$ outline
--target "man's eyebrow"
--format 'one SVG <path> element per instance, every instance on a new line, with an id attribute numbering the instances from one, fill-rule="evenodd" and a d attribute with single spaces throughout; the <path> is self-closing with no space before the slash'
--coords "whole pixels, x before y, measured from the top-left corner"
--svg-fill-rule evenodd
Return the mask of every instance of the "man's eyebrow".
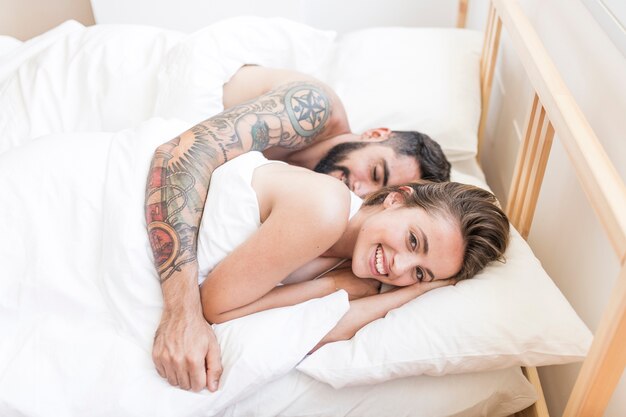
<path id="1" fill-rule="evenodd" d="M 383 186 L 387 186 L 389 177 L 389 171 L 387 162 L 384 158 L 383 161 Z"/>

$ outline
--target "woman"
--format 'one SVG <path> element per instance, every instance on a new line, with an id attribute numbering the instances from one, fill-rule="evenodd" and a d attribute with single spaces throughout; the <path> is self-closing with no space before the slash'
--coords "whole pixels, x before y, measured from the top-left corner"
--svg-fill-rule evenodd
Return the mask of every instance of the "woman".
<path id="1" fill-rule="evenodd" d="M 359 209 L 360 201 L 337 179 L 301 168 L 267 160 L 258 152 L 233 159 L 214 174 L 203 219 L 217 219 L 226 226 L 221 234 L 228 234 L 236 228 L 239 242 L 232 241 L 230 253 L 222 260 L 214 258 L 200 273 L 203 313 L 209 322 L 218 323 L 270 308 L 294 304 L 326 295 L 338 289 L 347 289 L 352 301 L 350 311 L 323 342 L 350 338 L 364 325 L 425 292 L 473 276 L 489 262 L 501 258 L 507 243 L 510 224 L 491 194 L 476 187 L 454 183 L 416 183 L 386 188 L 368 197 Z M 223 236 L 208 236 L 200 231 L 199 259 L 212 256 L 206 240 L 230 240 Z M 378 295 L 380 283 L 401 287 Z M 248 215 L 233 212 L 233 207 L 249 207 Z M 223 210 L 214 211 L 213 206 L 222 204 Z"/>

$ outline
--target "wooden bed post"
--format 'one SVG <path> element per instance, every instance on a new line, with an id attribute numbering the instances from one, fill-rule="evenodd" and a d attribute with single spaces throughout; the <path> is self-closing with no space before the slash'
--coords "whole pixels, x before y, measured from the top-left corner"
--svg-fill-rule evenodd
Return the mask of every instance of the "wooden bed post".
<path id="1" fill-rule="evenodd" d="M 467 16 L 468 4 L 468 0 L 459 0 L 459 4 L 457 22 L 456 28 L 465 28 L 466 24 Z"/>
<path id="2" fill-rule="evenodd" d="M 563 417 L 602 417 L 623 372 L 626 362 L 626 264 L 622 261 L 620 274 L 616 284 L 611 293 L 609 303 L 603 314 L 598 328 L 595 333 L 592 346 L 579 374 L 564 412 Z"/>
<path id="3" fill-rule="evenodd" d="M 477 159 L 479 158 L 485 133 L 487 116 L 489 109 L 489 104 L 493 79 L 497 57 L 501 31 L 502 23 L 492 3 L 490 3 L 488 19 L 480 64 L 481 102 L 481 114 L 478 132 Z"/>

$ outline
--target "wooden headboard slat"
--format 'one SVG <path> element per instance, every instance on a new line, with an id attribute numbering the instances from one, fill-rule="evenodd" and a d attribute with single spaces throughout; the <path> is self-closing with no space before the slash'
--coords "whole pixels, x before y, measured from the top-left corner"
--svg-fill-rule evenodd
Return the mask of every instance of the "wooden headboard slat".
<path id="1" fill-rule="evenodd" d="M 564 83 L 532 26 L 515 0 L 493 0 L 494 5 L 510 37 L 515 48 L 559 138 L 569 155 L 583 189 L 603 226 L 621 263 L 626 260 L 626 187 L 611 162 L 598 139 Z"/>
<path id="2" fill-rule="evenodd" d="M 554 129 L 537 95 L 535 94 L 525 134 L 519 151 L 508 199 L 506 212 L 511 222 L 525 240 L 528 237 L 546 168 L 554 134 Z"/>
<path id="3" fill-rule="evenodd" d="M 479 124 L 477 137 L 478 141 L 477 146 L 477 159 L 479 160 L 486 130 L 486 124 L 494 75 L 499 47 L 502 26 L 502 22 L 498 16 L 493 5 L 490 5 L 486 31 L 480 63 L 480 82 L 481 104 L 481 116 Z"/>

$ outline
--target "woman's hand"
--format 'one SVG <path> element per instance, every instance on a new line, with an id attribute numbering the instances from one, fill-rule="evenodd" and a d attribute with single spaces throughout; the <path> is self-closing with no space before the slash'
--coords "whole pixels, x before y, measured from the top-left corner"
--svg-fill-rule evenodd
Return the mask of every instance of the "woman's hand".
<path id="1" fill-rule="evenodd" d="M 431 281 L 426 281 L 418 282 L 414 284 L 404 287 L 397 287 L 391 290 L 392 291 L 402 290 L 413 293 L 413 298 L 421 295 L 433 289 L 439 288 L 450 285 L 455 285 L 457 282 L 457 280 L 453 278 L 448 279 L 443 279 Z"/>
<path id="2" fill-rule="evenodd" d="M 396 287 L 384 293 L 358 299 L 350 302 L 350 309 L 341 319 L 338 323 L 322 340 L 315 348 L 316 349 L 324 344 L 340 340 L 347 340 L 353 337 L 356 332 L 364 326 L 377 319 L 384 317 L 391 310 L 399 307 L 421 295 L 433 289 L 455 284 L 456 279 L 448 279 L 444 280 L 437 280 L 430 282 L 419 282 L 412 285 L 401 287 Z M 361 281 L 367 281 L 362 279 L 356 278 L 352 275 L 353 281 L 345 281 L 351 284 L 356 284 L 354 280 Z M 341 279 L 348 277 L 341 272 Z"/>
<path id="3" fill-rule="evenodd" d="M 336 289 L 343 289 L 349 294 L 349 300 L 353 300 L 377 294 L 379 293 L 381 283 L 375 279 L 361 278 L 356 277 L 352 272 L 350 268 L 337 269 L 326 274 L 323 278 L 334 280 L 334 285 Z"/>

